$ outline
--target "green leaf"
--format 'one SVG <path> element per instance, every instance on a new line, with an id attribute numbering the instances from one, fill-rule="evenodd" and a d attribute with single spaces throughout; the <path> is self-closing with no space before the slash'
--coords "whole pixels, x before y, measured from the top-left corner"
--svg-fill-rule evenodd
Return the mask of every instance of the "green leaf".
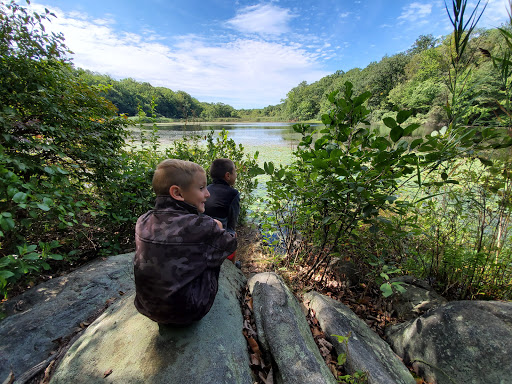
<path id="1" fill-rule="evenodd" d="M 398 126 L 396 126 L 396 127 L 392 129 L 390 133 L 390 138 L 394 141 L 392 142 L 397 142 L 403 136 L 403 132 L 404 132 L 402 128 Z"/>
<path id="2" fill-rule="evenodd" d="M 56 174 L 55 173 L 54 169 L 50 167 L 46 166 L 45 168 L 44 166 L 44 171 L 49 174 L 52 175 Z"/>
<path id="3" fill-rule="evenodd" d="M 376 138 L 372 144 L 371 146 L 372 148 L 376 148 L 382 151 L 385 150 L 391 146 L 391 143 L 385 138 L 381 136 L 377 138 Z"/>
<path id="4" fill-rule="evenodd" d="M 413 111 L 407 111 L 403 110 L 398 112 L 396 120 L 398 124 L 401 124 L 407 120 L 413 113 Z"/>
<path id="5" fill-rule="evenodd" d="M 0 277 L 1 277 L 5 279 L 7 279 L 14 276 L 16 275 L 10 271 L 4 270 L 0 270 Z"/>
<path id="6" fill-rule="evenodd" d="M 49 208 L 48 205 L 40 203 L 37 203 L 37 205 L 41 210 L 45 211 L 49 211 L 50 210 L 50 206 Z"/>
<path id="7" fill-rule="evenodd" d="M 315 150 L 317 150 L 317 151 L 322 148 L 325 144 L 327 144 L 329 140 L 327 136 L 323 136 L 315 141 Z"/>
<path id="8" fill-rule="evenodd" d="M 321 120 L 322 118 L 322 123 L 326 125 L 330 125 L 332 120 L 331 119 L 329 115 L 325 114 L 323 114 Z"/>
<path id="9" fill-rule="evenodd" d="M 22 256 L 24 260 L 34 261 L 39 259 L 40 255 L 37 253 L 30 253 Z"/>
<path id="10" fill-rule="evenodd" d="M 396 127 L 397 127 L 397 123 L 396 123 L 395 119 L 394 119 L 390 117 L 387 117 L 383 119 L 383 123 L 388 127 L 392 129 Z"/>
<path id="11" fill-rule="evenodd" d="M 393 293 L 393 292 L 392 288 L 390 284 L 386 282 L 387 283 L 383 283 L 380 287 L 380 289 L 384 297 L 388 297 L 392 295 Z"/>
<path id="12" fill-rule="evenodd" d="M 26 251 L 27 253 L 35 251 L 37 249 L 37 245 L 33 244 L 30 245 L 26 247 Z"/>
<path id="13" fill-rule="evenodd" d="M 26 193 L 22 192 L 18 192 L 13 196 L 12 200 L 16 203 L 23 203 L 26 201 L 27 195 Z"/>
<path id="14" fill-rule="evenodd" d="M 415 123 L 408 125 L 404 130 L 404 136 L 410 136 L 416 129 L 420 127 L 420 124 L 416 123 Z"/>
<path id="15" fill-rule="evenodd" d="M 403 283 L 399 282 L 394 282 L 393 285 L 394 288 L 401 293 L 407 292 L 406 291 L 406 290 L 401 284 Z"/>
<path id="16" fill-rule="evenodd" d="M 413 140 L 410 145 L 410 150 L 412 150 L 422 143 L 423 141 L 422 137 L 417 139 Z"/>

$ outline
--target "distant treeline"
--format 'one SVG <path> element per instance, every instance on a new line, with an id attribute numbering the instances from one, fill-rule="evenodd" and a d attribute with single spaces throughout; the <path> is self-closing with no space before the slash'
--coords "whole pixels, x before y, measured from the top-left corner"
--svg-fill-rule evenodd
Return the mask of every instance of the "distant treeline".
<path id="1" fill-rule="evenodd" d="M 81 70 L 80 74 L 91 84 L 109 84 L 105 91 L 106 97 L 123 113 L 132 116 L 137 114 L 139 108 L 146 112 L 150 111 L 152 100 L 156 103 L 156 116 L 177 119 L 256 119 L 299 121 L 320 120 L 322 115 L 328 111 L 331 105 L 326 96 L 333 91 L 342 89 L 346 81 L 353 83 L 355 95 L 369 90 L 373 96 L 367 101 L 373 112 L 370 119 L 377 122 L 397 108 L 413 109 L 417 122 L 434 126 L 443 126 L 448 120 L 445 109 L 448 98 L 448 89 L 446 83 L 449 79 L 448 71 L 450 66 L 450 35 L 438 40 L 432 35 L 421 35 L 409 50 L 390 56 L 385 56 L 378 62 L 372 62 L 365 69 L 355 68 L 345 72 L 340 70 L 309 85 L 304 81 L 290 91 L 280 104 L 259 109 L 245 109 L 237 110 L 226 104 L 201 102 L 182 91 L 175 91 L 162 87 L 154 87 L 146 82 L 142 83 L 131 79 L 115 80 L 108 76 Z M 505 91 L 501 89 L 497 74 L 487 53 L 495 54 L 504 48 L 504 42 L 497 29 L 480 29 L 469 42 L 469 48 L 466 54 L 473 56 L 475 67 L 465 82 L 462 98 L 471 107 L 465 117 L 468 124 L 499 119 L 501 112 L 499 105 L 504 103 Z"/>

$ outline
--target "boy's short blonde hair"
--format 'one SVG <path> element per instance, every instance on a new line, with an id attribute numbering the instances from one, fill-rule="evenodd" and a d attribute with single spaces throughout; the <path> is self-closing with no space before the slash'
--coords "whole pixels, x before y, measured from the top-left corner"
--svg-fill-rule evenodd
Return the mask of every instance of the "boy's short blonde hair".
<path id="1" fill-rule="evenodd" d="M 169 190 L 173 184 L 185 189 L 189 187 L 193 180 L 194 176 L 197 172 L 205 173 L 205 170 L 199 165 L 193 162 L 176 159 L 166 159 L 159 163 L 156 168 L 152 181 L 153 188 L 157 196 L 160 195 L 169 195 Z"/>

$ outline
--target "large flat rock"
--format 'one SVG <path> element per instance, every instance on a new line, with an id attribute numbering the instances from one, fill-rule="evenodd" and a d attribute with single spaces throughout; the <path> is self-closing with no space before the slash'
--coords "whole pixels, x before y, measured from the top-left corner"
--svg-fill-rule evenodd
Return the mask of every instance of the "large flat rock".
<path id="1" fill-rule="evenodd" d="M 85 321 L 104 307 L 107 300 L 111 298 L 119 298 L 122 293 L 129 294 L 134 288 L 132 265 L 133 253 L 128 253 L 97 260 L 65 276 L 60 277 L 41 284 L 3 304 L 2 309 L 9 316 L 0 322 L 0 380 L 4 380 L 10 373 L 11 368 L 16 379 L 32 367 L 45 360 L 49 357 L 51 351 L 55 350 L 57 346 L 54 340 L 68 336 L 73 333 L 80 323 Z"/>
<path id="2" fill-rule="evenodd" d="M 322 329 L 326 334 L 326 338 L 333 344 L 337 354 L 347 354 L 345 368 L 351 374 L 360 371 L 366 372 L 369 384 L 416 384 L 415 380 L 409 371 L 388 345 L 374 332 L 349 308 L 343 304 L 312 290 L 304 295 L 304 300 L 309 301 L 309 305 L 314 311 Z M 348 343 L 348 351 L 344 343 L 339 343 L 337 337 L 332 335 L 349 336 Z"/>
<path id="3" fill-rule="evenodd" d="M 429 311 L 416 319 L 391 327 L 387 334 L 393 348 L 404 360 L 415 368 L 420 376 L 431 382 L 442 384 L 464 383 L 469 384 L 504 384 L 512 382 L 512 302 L 486 301 L 454 301 Z"/>
<path id="4" fill-rule="evenodd" d="M 255 320 L 259 339 L 266 352 L 272 355 L 275 370 L 274 375 L 278 383 L 302 383 L 315 384 L 336 383 L 335 379 L 325 363 L 316 345 L 304 314 L 297 300 L 281 278 L 274 273 L 258 273 L 248 280 L 249 289 L 252 295 Z"/>
<path id="5" fill-rule="evenodd" d="M 58 367 L 51 382 L 68 384 L 91 383 L 210 383 L 214 384 L 253 383 L 248 357 L 246 340 L 242 333 L 243 321 L 239 299 L 246 280 L 243 274 L 228 261 L 222 266 L 219 284 L 219 291 L 211 310 L 204 318 L 191 326 L 182 328 L 160 327 L 154 322 L 137 312 L 133 303 L 134 295 L 124 298 L 105 311 L 84 333 L 72 346 Z M 105 372 L 112 372 L 104 378 Z"/>

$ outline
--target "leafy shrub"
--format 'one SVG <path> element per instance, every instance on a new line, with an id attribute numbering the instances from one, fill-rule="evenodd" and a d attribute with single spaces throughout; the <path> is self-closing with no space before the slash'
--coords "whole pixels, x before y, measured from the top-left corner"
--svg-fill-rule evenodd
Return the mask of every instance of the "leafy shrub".
<path id="1" fill-rule="evenodd" d="M 115 156 L 124 144 L 124 124 L 112 104 L 99 96 L 99 88 L 88 86 L 74 75 L 71 65 L 64 56 L 66 51 L 62 35 L 46 33 L 42 23 L 54 16 L 48 10 L 43 14 L 31 13 L 14 2 L 0 5 L 0 106 L 0 193 L 0 292 L 4 294 L 7 283 L 28 272 L 49 269 L 49 260 L 61 260 L 70 254 L 55 251 L 76 246 L 91 214 L 95 211 L 94 204 L 96 197 L 91 191 L 107 182 L 109 159 Z"/>

